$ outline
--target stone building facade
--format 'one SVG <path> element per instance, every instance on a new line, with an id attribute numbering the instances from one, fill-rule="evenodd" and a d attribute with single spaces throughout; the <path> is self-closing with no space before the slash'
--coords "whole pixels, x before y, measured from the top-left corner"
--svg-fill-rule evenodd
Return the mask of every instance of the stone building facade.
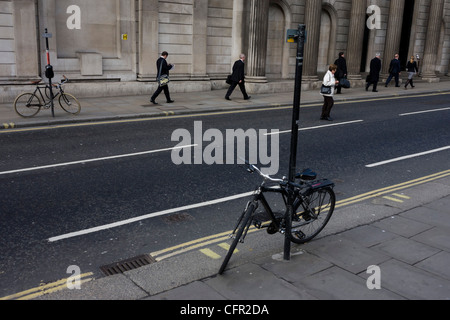
<path id="1" fill-rule="evenodd" d="M 404 65 L 411 55 L 419 57 L 421 77 L 429 81 L 436 81 L 449 72 L 450 56 L 450 0 L 97 0 L 0 0 L 0 102 L 12 99 L 28 82 L 44 77 L 44 69 L 47 61 L 45 40 L 42 36 L 46 27 L 53 37 L 49 41 L 51 63 L 54 67 L 57 77 L 64 74 L 70 78 L 76 94 L 80 96 L 135 94 L 147 94 L 153 90 L 157 71 L 154 63 L 162 51 L 169 51 L 169 61 L 175 65 L 171 78 L 172 91 L 187 91 L 210 90 L 224 87 L 224 80 L 241 52 L 247 55 L 246 73 L 249 91 L 260 92 L 292 90 L 295 71 L 296 46 L 286 42 L 286 29 L 297 29 L 298 24 L 307 24 L 307 42 L 305 47 L 304 88 L 315 88 L 320 77 L 341 51 L 346 53 L 350 78 L 357 83 L 368 70 L 370 61 L 378 51 L 382 55 L 384 75 L 388 72 L 388 66 L 395 53 L 399 53 Z"/>

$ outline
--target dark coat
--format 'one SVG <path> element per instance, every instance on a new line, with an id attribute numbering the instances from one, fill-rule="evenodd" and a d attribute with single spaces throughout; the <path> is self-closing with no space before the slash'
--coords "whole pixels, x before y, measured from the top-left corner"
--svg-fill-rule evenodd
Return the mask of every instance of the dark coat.
<path id="1" fill-rule="evenodd" d="M 347 69 L 346 59 L 341 56 L 335 62 L 335 64 L 338 68 L 335 75 L 336 79 L 342 79 L 344 76 L 348 74 Z"/>
<path id="2" fill-rule="evenodd" d="M 410 72 L 418 72 L 418 69 L 416 61 L 415 60 L 412 64 L 409 60 L 406 66 L 407 71 Z"/>
<path id="3" fill-rule="evenodd" d="M 390 64 L 389 71 L 392 74 L 400 73 L 401 71 L 401 65 L 399 60 L 397 59 L 393 59 Z"/>
<path id="4" fill-rule="evenodd" d="M 234 82 L 239 83 L 241 80 L 244 81 L 245 77 L 244 71 L 245 65 L 243 61 L 242 60 L 238 60 L 234 63 L 233 70 L 231 77 L 231 80 Z"/>
<path id="5" fill-rule="evenodd" d="M 370 80 L 373 82 L 377 82 L 379 81 L 379 77 L 381 70 L 382 66 L 381 61 L 379 58 L 375 58 L 371 60 L 370 67 Z"/>
<path id="6" fill-rule="evenodd" d="M 157 78 L 160 76 L 159 71 L 160 73 L 160 68 L 162 62 L 162 66 L 161 75 L 165 75 L 169 76 L 169 72 L 172 68 L 173 66 L 168 64 L 166 60 L 162 57 L 161 57 L 157 60 L 156 64 L 157 68 Z"/>

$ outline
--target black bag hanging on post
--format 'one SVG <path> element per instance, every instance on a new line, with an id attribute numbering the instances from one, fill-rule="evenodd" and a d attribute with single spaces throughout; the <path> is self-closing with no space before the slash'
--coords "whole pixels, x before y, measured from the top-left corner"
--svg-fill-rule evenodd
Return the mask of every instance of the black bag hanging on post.
<path id="1" fill-rule="evenodd" d="M 54 74 L 53 67 L 51 65 L 47 65 L 45 68 L 45 74 L 46 78 L 50 79 L 54 78 Z"/>

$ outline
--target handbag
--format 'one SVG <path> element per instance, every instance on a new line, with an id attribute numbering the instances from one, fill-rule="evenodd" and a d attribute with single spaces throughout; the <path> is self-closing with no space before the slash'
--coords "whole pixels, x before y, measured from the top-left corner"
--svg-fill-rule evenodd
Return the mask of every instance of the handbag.
<path id="1" fill-rule="evenodd" d="M 320 91 L 321 94 L 331 94 L 332 90 L 332 87 L 330 86 L 326 86 L 322 84 Z"/>
<path id="2" fill-rule="evenodd" d="M 160 68 L 158 76 L 158 80 L 157 78 L 160 87 L 167 86 L 170 81 L 168 75 L 162 75 L 162 67 L 163 61 L 161 61 Z"/>
<path id="3" fill-rule="evenodd" d="M 227 84 L 231 85 L 232 84 L 232 80 L 231 79 L 232 75 L 228 75 L 226 82 Z"/>
<path id="4" fill-rule="evenodd" d="M 350 80 L 345 79 L 347 78 L 343 78 L 341 79 L 340 80 L 340 84 L 343 88 L 347 89 L 351 87 L 351 85 L 349 81 Z"/>

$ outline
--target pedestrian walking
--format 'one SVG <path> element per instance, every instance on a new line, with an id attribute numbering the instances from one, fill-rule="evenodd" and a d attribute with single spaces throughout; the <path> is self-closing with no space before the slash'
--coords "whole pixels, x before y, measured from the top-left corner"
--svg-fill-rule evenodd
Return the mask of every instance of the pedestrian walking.
<path id="1" fill-rule="evenodd" d="M 239 85 L 241 91 L 244 97 L 244 100 L 248 100 L 252 97 L 247 94 L 245 86 L 245 73 L 244 75 L 245 61 L 246 57 L 244 54 L 240 54 L 240 59 L 235 62 L 233 68 L 232 74 L 230 75 L 228 80 L 229 80 L 230 87 L 227 92 L 225 98 L 227 100 L 231 100 L 230 97 L 237 85 Z"/>
<path id="2" fill-rule="evenodd" d="M 344 52 L 340 52 L 339 55 L 338 59 L 333 63 L 337 66 L 337 70 L 335 76 L 336 80 L 340 82 L 336 87 L 336 92 L 337 94 L 341 94 L 342 87 L 341 83 L 341 79 L 343 79 L 347 77 L 347 66 Z"/>
<path id="3" fill-rule="evenodd" d="M 379 81 L 379 77 L 381 70 L 382 66 L 381 62 L 380 53 L 376 53 L 376 57 L 372 59 L 370 63 L 370 72 L 367 79 L 366 90 L 367 92 L 371 84 L 372 86 L 373 84 L 373 88 L 372 92 L 378 92 L 377 90 L 377 86 Z"/>
<path id="4" fill-rule="evenodd" d="M 392 59 L 390 64 L 389 71 L 389 76 L 386 82 L 385 87 L 388 87 L 389 82 L 391 81 L 394 76 L 395 80 L 396 87 L 400 87 L 399 84 L 399 77 L 401 73 L 401 65 L 399 59 L 399 54 L 395 54 L 395 56 L 393 60 Z"/>
<path id="5" fill-rule="evenodd" d="M 406 66 L 406 67 L 408 74 L 408 79 L 405 85 L 405 90 L 406 90 L 408 85 L 410 84 L 413 89 L 414 87 L 413 78 L 416 73 L 418 73 L 418 67 L 416 61 L 414 60 L 414 56 L 411 56 L 411 57 Z"/>
<path id="6" fill-rule="evenodd" d="M 156 64 L 158 72 L 157 80 L 158 84 L 158 89 L 155 91 L 150 100 L 153 104 L 157 104 L 156 99 L 163 90 L 166 97 L 167 103 L 172 103 L 175 101 L 171 99 L 169 90 L 168 83 L 162 84 L 160 83 L 160 79 L 163 78 L 169 79 L 169 71 L 175 66 L 172 64 L 168 64 L 166 60 L 168 56 L 168 52 L 164 51 L 163 53 L 162 51 L 161 57 L 157 60 Z"/>
<path id="7" fill-rule="evenodd" d="M 323 79 L 323 86 L 332 88 L 328 94 L 320 93 L 324 98 L 324 103 L 321 115 L 320 120 L 324 120 L 331 121 L 333 120 L 330 116 L 331 109 L 334 105 L 334 98 L 333 98 L 336 85 L 340 82 L 336 80 L 335 75 L 337 68 L 336 64 L 331 64 L 328 70 Z"/>

